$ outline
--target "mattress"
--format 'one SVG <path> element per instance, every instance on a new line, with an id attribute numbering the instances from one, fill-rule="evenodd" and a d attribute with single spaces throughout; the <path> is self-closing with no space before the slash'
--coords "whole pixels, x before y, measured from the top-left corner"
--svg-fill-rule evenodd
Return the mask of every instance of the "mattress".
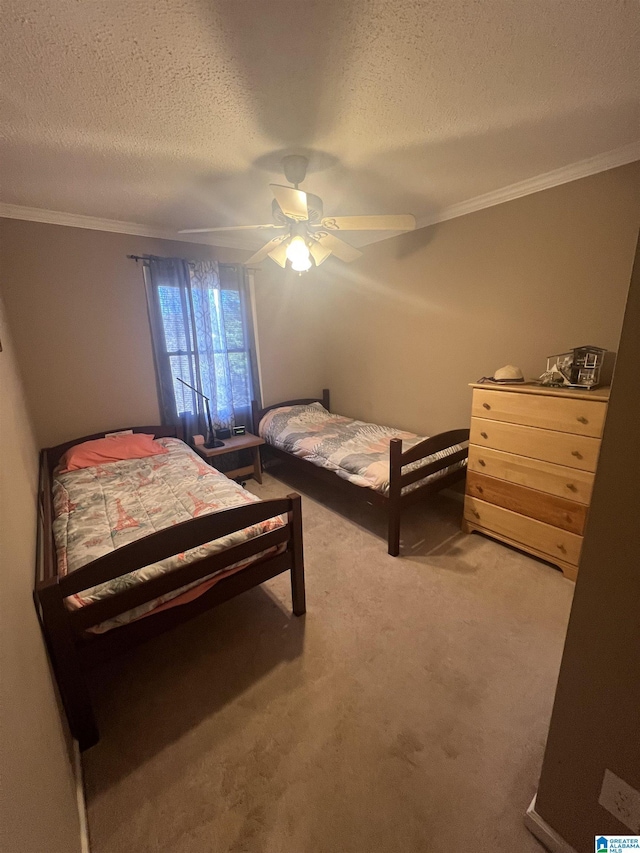
<path id="1" fill-rule="evenodd" d="M 154 532 L 196 517 L 260 500 L 239 485 L 208 465 L 183 442 L 173 438 L 157 439 L 168 450 L 166 454 L 105 464 L 66 473 L 54 472 L 53 485 L 54 522 L 53 527 L 59 575 L 66 575 L 119 548 Z M 285 518 L 278 516 L 220 538 L 68 597 L 64 603 L 71 609 L 77 609 L 189 563 L 221 551 L 284 525 Z M 277 549 L 270 549 L 214 574 L 148 602 L 90 629 L 93 633 L 101 633 L 159 610 L 197 597 L 223 577 L 240 570 Z"/>
<path id="2" fill-rule="evenodd" d="M 403 453 L 428 438 L 392 428 L 373 424 L 330 413 L 318 402 L 308 405 L 285 406 L 269 410 L 259 423 L 259 434 L 267 443 L 319 466 L 333 471 L 339 476 L 359 486 L 370 488 L 384 495 L 389 493 L 390 462 L 389 449 L 391 438 L 401 438 Z M 403 467 L 403 474 L 437 460 L 443 459 L 464 447 L 460 443 Z M 461 460 L 404 488 L 403 494 L 466 465 L 466 460 Z"/>

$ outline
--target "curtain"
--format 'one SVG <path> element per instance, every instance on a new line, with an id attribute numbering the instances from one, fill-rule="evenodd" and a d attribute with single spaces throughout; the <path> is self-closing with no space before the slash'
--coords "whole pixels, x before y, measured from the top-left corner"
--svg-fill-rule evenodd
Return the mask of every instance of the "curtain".
<path id="1" fill-rule="evenodd" d="M 188 441 L 195 434 L 208 434 L 204 399 L 177 380 L 183 380 L 209 398 L 214 429 L 250 424 L 250 406 L 256 392 L 253 334 L 244 269 L 237 265 L 219 265 L 214 261 L 189 262 L 183 259 L 152 257 L 147 259 L 147 292 L 161 413 L 164 423 L 181 423 Z"/>

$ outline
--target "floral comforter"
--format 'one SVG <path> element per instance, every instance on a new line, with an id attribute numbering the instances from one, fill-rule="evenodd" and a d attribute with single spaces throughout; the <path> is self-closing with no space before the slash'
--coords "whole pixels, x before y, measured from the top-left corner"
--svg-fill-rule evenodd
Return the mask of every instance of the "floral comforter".
<path id="1" fill-rule="evenodd" d="M 403 453 L 425 439 L 412 433 L 368 423 L 329 413 L 320 403 L 273 408 L 262 419 L 259 426 L 259 434 L 269 444 L 300 457 L 316 465 L 333 471 L 339 476 L 357 485 L 370 488 L 383 494 L 388 494 L 390 473 L 389 448 L 391 438 L 403 438 Z M 462 449 L 462 445 L 456 445 L 403 467 L 403 474 Z M 467 464 L 464 460 L 431 475 L 404 488 L 405 493 Z"/>
<path id="2" fill-rule="evenodd" d="M 118 548 L 161 529 L 199 516 L 257 500 L 255 496 L 211 467 L 185 444 L 177 439 L 166 438 L 157 440 L 167 448 L 168 453 L 140 459 L 127 460 L 54 475 L 53 489 L 54 517 L 53 529 L 57 553 L 59 574 L 65 575 Z M 283 525 L 285 520 L 280 516 L 262 522 L 81 592 L 66 599 L 67 607 L 78 608 L 167 572 L 181 565 L 215 553 Z M 138 607 L 89 630 L 99 633 L 141 617 L 171 600 L 201 586 L 203 592 L 221 577 L 243 568 L 264 555 L 260 554 Z"/>

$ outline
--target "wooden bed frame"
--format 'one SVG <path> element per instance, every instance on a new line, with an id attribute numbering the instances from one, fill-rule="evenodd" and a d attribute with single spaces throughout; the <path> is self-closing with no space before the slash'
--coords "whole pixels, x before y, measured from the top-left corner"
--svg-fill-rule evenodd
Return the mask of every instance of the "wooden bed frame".
<path id="1" fill-rule="evenodd" d="M 306 612 L 301 506 L 301 497 L 293 493 L 282 499 L 256 502 L 201 516 L 153 533 L 97 559 L 66 576 L 59 578 L 53 533 L 52 472 L 66 450 L 81 442 L 104 437 L 103 432 L 40 451 L 40 469 L 37 560 L 34 599 L 72 735 L 77 739 L 81 750 L 92 747 L 99 737 L 84 673 L 86 669 L 169 629 L 285 571 L 290 571 L 294 615 L 299 616 Z M 287 523 L 281 527 L 75 610 L 68 609 L 64 602 L 65 597 L 278 515 L 286 515 Z M 88 628 L 270 548 L 284 544 L 286 549 L 273 556 L 268 556 L 221 580 L 194 600 L 98 634 L 87 633 Z M 157 437 L 179 437 L 175 426 L 127 427 L 135 432 L 153 433 Z"/>
<path id="2" fill-rule="evenodd" d="M 428 438 L 406 451 L 402 452 L 402 439 L 396 438 L 390 440 L 390 482 L 388 495 L 355 484 L 338 476 L 333 472 L 310 463 L 304 459 L 267 443 L 263 448 L 276 457 L 288 462 L 299 470 L 307 473 L 328 484 L 339 487 L 350 495 L 352 499 L 383 508 L 388 518 L 388 552 L 392 557 L 400 554 L 400 530 L 402 510 L 407 507 L 449 486 L 465 477 L 467 467 L 462 467 L 403 494 L 403 488 L 468 457 L 468 448 L 456 451 L 444 458 L 427 464 L 403 474 L 403 467 L 445 449 L 469 440 L 469 428 L 444 432 Z M 318 402 L 330 412 L 330 391 L 323 388 L 322 397 L 284 401 L 260 409 L 256 402 L 252 401 L 252 417 L 253 431 L 257 436 L 260 421 L 269 410 L 285 406 L 308 405 Z"/>

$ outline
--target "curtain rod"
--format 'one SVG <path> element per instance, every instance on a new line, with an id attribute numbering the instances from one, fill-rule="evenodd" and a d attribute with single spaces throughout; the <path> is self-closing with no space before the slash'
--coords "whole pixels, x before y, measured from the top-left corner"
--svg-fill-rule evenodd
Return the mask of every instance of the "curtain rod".
<path id="1" fill-rule="evenodd" d="M 129 259 L 132 259 L 136 261 L 136 263 L 140 261 L 147 264 L 152 259 L 156 258 L 164 260 L 169 258 L 159 256 L 147 255 L 137 255 L 132 254 L 125 256 Z M 193 267 L 195 262 L 186 259 L 180 258 L 174 258 L 177 260 L 183 260 L 189 265 Z"/>
<path id="2" fill-rule="evenodd" d="M 160 256 L 127 254 L 126 258 L 137 261 L 147 262 L 152 259 Z M 242 266 L 242 264 L 235 264 L 218 262 L 218 267 L 229 267 Z M 256 272 L 260 268 L 250 267 L 244 267 L 248 271 Z M 193 266 L 195 262 L 193 261 L 186 261 L 189 265 Z M 180 260 L 186 260 L 185 258 Z"/>

